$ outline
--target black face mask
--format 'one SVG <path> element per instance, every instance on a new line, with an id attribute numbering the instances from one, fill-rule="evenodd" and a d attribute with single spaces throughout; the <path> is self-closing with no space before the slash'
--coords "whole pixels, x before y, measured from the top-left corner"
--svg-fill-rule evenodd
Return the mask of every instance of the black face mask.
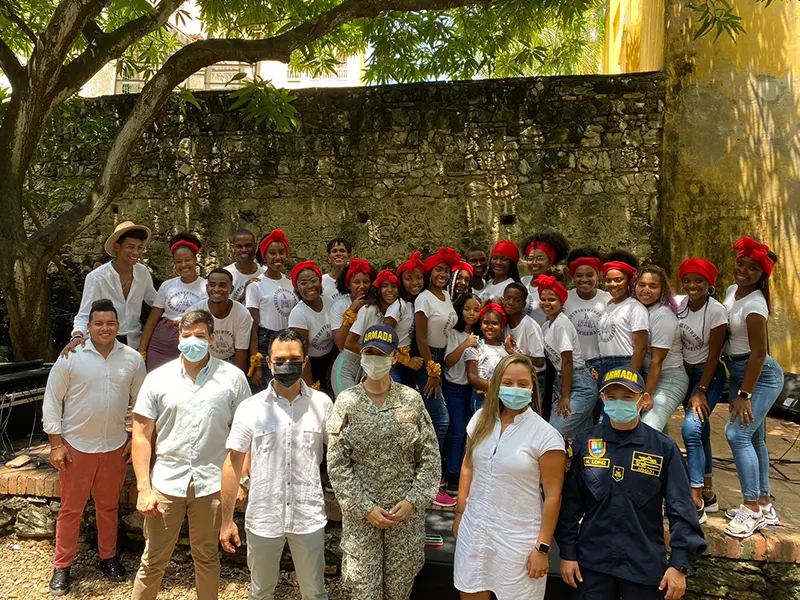
<path id="1" fill-rule="evenodd" d="M 284 387 L 291 387 L 301 378 L 303 370 L 303 362 L 290 361 L 280 364 L 271 363 L 271 369 L 274 379 Z"/>

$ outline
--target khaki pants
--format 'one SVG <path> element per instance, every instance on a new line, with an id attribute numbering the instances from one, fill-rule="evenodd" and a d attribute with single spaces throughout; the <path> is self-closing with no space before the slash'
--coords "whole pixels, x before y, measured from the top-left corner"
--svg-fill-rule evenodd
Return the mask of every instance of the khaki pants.
<path id="1" fill-rule="evenodd" d="M 164 513 L 152 518 L 145 518 L 144 532 L 146 544 L 140 567 L 134 582 L 132 600 L 156 600 L 165 571 L 177 542 L 184 518 L 188 513 L 190 544 L 195 569 L 197 600 L 216 600 L 218 596 L 220 569 L 218 542 L 221 523 L 220 514 L 220 497 L 219 492 L 196 499 L 193 482 L 189 487 L 187 497 L 168 496 L 155 491 Z"/>

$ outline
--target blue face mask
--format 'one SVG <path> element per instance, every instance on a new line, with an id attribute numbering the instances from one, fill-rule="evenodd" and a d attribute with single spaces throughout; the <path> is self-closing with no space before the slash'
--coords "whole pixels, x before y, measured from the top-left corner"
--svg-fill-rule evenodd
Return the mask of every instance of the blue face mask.
<path id="1" fill-rule="evenodd" d="M 530 404 L 532 395 L 532 390 L 524 388 L 511 387 L 501 386 L 499 390 L 499 397 L 501 401 L 508 409 L 515 410 L 519 410 L 525 408 Z"/>
<path id="2" fill-rule="evenodd" d="M 605 413 L 613 421 L 624 424 L 632 422 L 639 416 L 638 407 L 638 402 L 629 400 L 605 400 Z"/>
<path id="3" fill-rule="evenodd" d="M 194 336 L 191 336 L 187 338 L 181 338 L 178 344 L 178 348 L 184 358 L 190 362 L 198 362 L 204 359 L 208 353 L 209 345 L 208 340 L 198 338 Z"/>

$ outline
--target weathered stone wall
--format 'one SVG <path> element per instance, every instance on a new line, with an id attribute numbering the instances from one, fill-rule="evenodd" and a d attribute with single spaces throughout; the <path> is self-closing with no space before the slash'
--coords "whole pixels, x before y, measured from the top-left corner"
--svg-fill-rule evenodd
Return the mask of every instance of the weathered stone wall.
<path id="1" fill-rule="evenodd" d="M 591 243 L 607 248 L 623 245 L 646 257 L 652 253 L 653 220 L 657 210 L 664 81 L 658 73 L 618 77 L 596 76 L 422 84 L 336 90 L 298 91 L 299 131 L 290 134 L 257 130 L 226 110 L 224 94 L 199 94 L 203 114 L 191 107 L 185 119 L 176 110 L 166 113 L 131 160 L 126 190 L 107 216 L 76 239 L 61 255 L 81 284 L 83 274 L 103 259 L 101 241 L 118 221 L 130 219 L 150 225 L 157 235 L 147 258 L 158 279 L 173 275 L 165 243 L 168 236 L 182 229 L 195 230 L 205 241 L 204 268 L 229 261 L 228 239 L 233 230 L 244 225 L 260 233 L 273 227 L 285 228 L 291 241 L 293 258 L 323 258 L 325 241 L 341 235 L 354 241 L 357 253 L 381 266 L 393 264 L 413 250 L 429 251 L 445 243 L 462 249 L 470 240 L 487 245 L 500 238 L 522 239 L 527 233 L 547 227 L 559 228 L 576 244 Z M 77 193 L 99 169 L 101 150 L 92 146 L 68 153 L 43 169 L 38 187 L 44 194 Z M 104 114 L 126 114 L 135 98 L 111 97 L 89 101 L 89 109 Z"/>

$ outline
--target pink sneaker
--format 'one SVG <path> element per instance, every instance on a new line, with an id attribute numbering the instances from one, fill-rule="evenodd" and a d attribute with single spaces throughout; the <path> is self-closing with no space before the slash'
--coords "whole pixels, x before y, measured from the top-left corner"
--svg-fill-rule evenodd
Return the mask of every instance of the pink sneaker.
<path id="1" fill-rule="evenodd" d="M 450 496 L 445 491 L 440 489 L 437 494 L 434 504 L 438 506 L 445 507 L 453 507 L 457 504 L 457 500 Z"/>

